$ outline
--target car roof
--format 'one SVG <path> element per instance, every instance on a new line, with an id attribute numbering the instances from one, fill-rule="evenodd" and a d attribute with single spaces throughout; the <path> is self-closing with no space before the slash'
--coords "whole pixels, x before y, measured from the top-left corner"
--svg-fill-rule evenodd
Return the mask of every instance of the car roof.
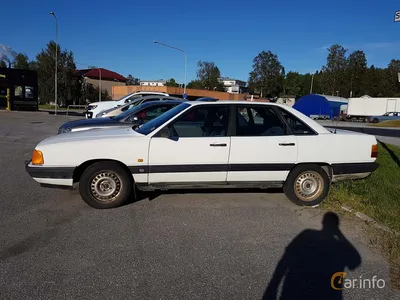
<path id="1" fill-rule="evenodd" d="M 276 106 L 283 107 L 287 108 L 289 106 L 270 102 L 260 102 L 254 101 L 236 100 L 220 100 L 216 101 L 189 101 L 188 103 L 191 105 L 222 105 L 226 104 L 231 105 L 237 104 L 242 105 L 259 105 Z"/>
<path id="2" fill-rule="evenodd" d="M 143 100 L 155 98 L 161 98 L 176 99 L 180 99 L 184 100 L 185 99 L 181 98 L 169 96 L 159 94 L 156 94 L 152 95 L 147 95 L 143 96 L 139 95 L 137 96 L 141 96 L 135 99 L 138 100 Z"/>
<path id="3" fill-rule="evenodd" d="M 160 104 L 180 104 L 186 102 L 188 102 L 183 99 L 181 100 L 159 100 L 146 102 L 141 104 L 142 105 L 148 106 Z"/>

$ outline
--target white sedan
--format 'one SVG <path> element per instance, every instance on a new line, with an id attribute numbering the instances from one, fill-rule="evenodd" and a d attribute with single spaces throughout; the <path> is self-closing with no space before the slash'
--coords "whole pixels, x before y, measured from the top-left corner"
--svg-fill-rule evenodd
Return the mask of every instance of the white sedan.
<path id="1" fill-rule="evenodd" d="M 365 178 L 377 169 L 377 142 L 374 136 L 340 131 L 333 133 L 296 110 L 283 105 L 242 101 L 192 102 L 183 103 L 138 128 L 101 129 L 62 134 L 48 138 L 39 143 L 34 150 L 30 161 L 26 162 L 26 169 L 33 179 L 43 186 L 71 188 L 78 182 L 81 196 L 88 205 L 97 208 L 111 208 L 120 206 L 132 197 L 136 188 L 144 191 L 180 188 L 244 187 L 259 188 L 282 187 L 287 197 L 297 205 L 315 206 L 327 196 L 331 182 L 344 179 Z"/>

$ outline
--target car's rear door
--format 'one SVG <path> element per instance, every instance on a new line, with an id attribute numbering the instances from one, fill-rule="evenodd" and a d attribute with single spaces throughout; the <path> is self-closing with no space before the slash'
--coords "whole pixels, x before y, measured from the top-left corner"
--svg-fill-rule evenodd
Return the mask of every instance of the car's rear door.
<path id="1" fill-rule="evenodd" d="M 286 124 L 272 106 L 258 104 L 241 104 L 235 105 L 236 121 L 236 129 L 234 134 L 231 138 L 231 147 L 229 159 L 230 168 L 227 179 L 228 183 L 253 182 L 280 182 L 285 181 L 290 170 L 297 161 L 297 140 L 296 136 L 287 133 Z"/>
<path id="2" fill-rule="evenodd" d="M 228 159 L 230 148 L 230 137 L 227 136 L 227 131 L 229 112 L 229 105 L 196 105 L 186 112 L 175 121 L 167 126 L 171 134 L 169 138 L 155 135 L 151 138 L 149 152 L 149 184 L 166 183 L 203 183 L 207 182 L 214 183 L 226 183 L 228 167 Z"/>

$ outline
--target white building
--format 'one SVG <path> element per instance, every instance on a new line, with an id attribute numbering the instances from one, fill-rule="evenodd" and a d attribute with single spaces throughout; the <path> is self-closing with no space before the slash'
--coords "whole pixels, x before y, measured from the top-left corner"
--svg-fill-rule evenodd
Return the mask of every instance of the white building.
<path id="1" fill-rule="evenodd" d="M 141 80 L 140 82 L 140 86 L 164 86 L 166 85 L 166 81 L 164 80 Z"/>
<path id="2" fill-rule="evenodd" d="M 247 82 L 240 80 L 238 80 L 233 78 L 225 77 L 221 77 L 223 78 L 219 78 L 219 82 L 220 82 L 224 85 L 226 92 L 231 93 L 237 93 L 235 94 L 243 93 L 246 88 Z"/>

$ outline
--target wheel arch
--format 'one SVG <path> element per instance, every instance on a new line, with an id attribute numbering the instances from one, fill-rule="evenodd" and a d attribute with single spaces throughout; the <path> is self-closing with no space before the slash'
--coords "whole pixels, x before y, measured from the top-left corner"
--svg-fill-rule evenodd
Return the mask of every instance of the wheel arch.
<path id="1" fill-rule="evenodd" d="M 79 182 L 82 175 L 85 170 L 90 166 L 96 163 L 101 162 L 114 162 L 118 164 L 128 172 L 128 174 L 132 174 L 130 170 L 127 165 L 126 165 L 120 161 L 111 159 L 92 159 L 94 160 L 89 160 L 84 162 L 75 168 L 73 174 L 73 183 Z M 132 175 L 132 180 L 134 183 L 134 179 Z"/>
<path id="2" fill-rule="evenodd" d="M 333 176 L 333 172 L 332 167 L 331 165 L 325 162 L 301 162 L 303 163 L 298 163 L 293 166 L 289 173 L 293 171 L 292 170 L 298 166 L 303 165 L 317 165 L 321 167 L 326 173 L 331 181 L 332 181 Z"/>

